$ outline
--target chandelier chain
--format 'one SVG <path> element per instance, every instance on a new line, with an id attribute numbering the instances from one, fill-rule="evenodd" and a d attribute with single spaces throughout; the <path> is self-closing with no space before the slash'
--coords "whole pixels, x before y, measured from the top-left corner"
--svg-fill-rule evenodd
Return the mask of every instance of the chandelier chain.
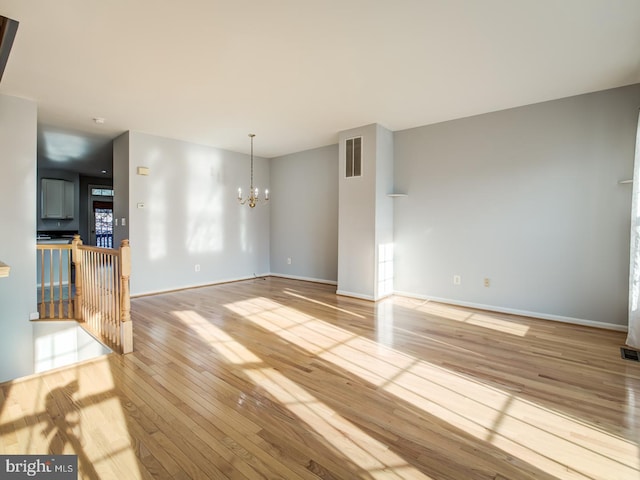
<path id="1" fill-rule="evenodd" d="M 251 133 L 247 136 L 249 136 L 251 140 L 250 161 L 250 188 L 248 196 L 245 198 L 242 194 L 242 189 L 238 187 L 238 200 L 241 205 L 248 204 L 252 209 L 256 206 L 261 199 L 259 197 L 259 193 L 258 189 L 254 185 L 254 160 L 253 156 L 254 152 L 253 140 L 256 135 Z M 265 188 L 264 195 L 264 202 L 267 202 L 269 199 L 269 190 Z"/>
<path id="2" fill-rule="evenodd" d="M 251 191 L 253 192 L 254 188 L 253 182 L 254 174 L 253 152 L 253 139 L 255 135 L 256 134 L 249 134 L 249 135 L 251 139 L 251 157 L 250 155 L 251 161 L 250 184 Z"/>

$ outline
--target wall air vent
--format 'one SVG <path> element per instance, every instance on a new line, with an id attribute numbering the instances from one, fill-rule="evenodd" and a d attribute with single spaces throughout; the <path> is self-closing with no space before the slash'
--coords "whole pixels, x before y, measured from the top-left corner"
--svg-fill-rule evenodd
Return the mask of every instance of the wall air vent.
<path id="1" fill-rule="evenodd" d="M 624 359 L 640 362 L 640 352 L 630 349 L 622 347 L 621 348 L 621 357 Z"/>
<path id="2" fill-rule="evenodd" d="M 0 15 L 0 81 L 1 81 L 9 56 L 17 30 L 19 22 Z"/>
<path id="3" fill-rule="evenodd" d="M 360 177 L 362 174 L 362 137 L 354 137 L 346 140 L 346 177 Z"/>

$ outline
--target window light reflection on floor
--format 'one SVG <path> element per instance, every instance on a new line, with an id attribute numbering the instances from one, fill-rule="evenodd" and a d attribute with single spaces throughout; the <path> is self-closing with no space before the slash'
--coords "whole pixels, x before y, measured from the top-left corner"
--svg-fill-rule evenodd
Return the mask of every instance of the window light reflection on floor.
<path id="1" fill-rule="evenodd" d="M 23 443 L 28 448 L 16 450 L 8 443 L 4 443 L 4 454 L 26 455 L 47 452 L 78 455 L 79 478 L 111 478 L 114 471 L 123 472 L 122 478 L 140 478 L 138 463 L 127 429 L 127 422 L 111 371 L 108 357 L 101 357 L 81 364 L 60 368 L 54 371 L 13 381 L 6 399 L 10 403 L 12 395 L 33 397 L 34 401 L 30 408 L 0 408 L 0 430 L 11 424 L 15 434 L 27 440 Z M 16 447 L 22 442 L 15 442 Z M 50 391 L 45 396 L 44 391 Z"/>
<path id="2" fill-rule="evenodd" d="M 350 460 L 368 472 L 375 478 L 403 478 L 412 479 L 429 478 L 414 468 L 410 467 L 403 459 L 394 453 L 385 445 L 365 433 L 325 404 L 317 399 L 306 390 L 277 371 L 265 368 L 245 371 L 246 375 L 257 385 L 265 389 L 299 418 L 310 428 L 332 444 L 333 448 L 345 455 Z"/>
<path id="3" fill-rule="evenodd" d="M 419 311 L 426 314 L 434 315 L 448 319 L 489 329 L 522 337 L 526 336 L 529 330 L 529 326 L 517 322 L 513 320 L 503 320 L 494 314 L 484 313 L 475 313 L 448 305 L 432 302 L 427 300 L 416 302 L 416 300 L 403 297 L 396 297 L 394 300 L 404 307 Z"/>
<path id="4" fill-rule="evenodd" d="M 230 363 L 238 365 L 245 363 L 248 367 L 243 372 L 253 383 L 266 391 L 326 441 L 337 452 L 342 454 L 352 462 L 369 473 L 372 478 L 397 479 L 430 479 L 403 459 L 394 453 L 385 445 L 368 435 L 311 394 L 305 389 L 272 368 L 257 368 L 261 359 L 232 338 L 223 330 L 207 321 L 195 311 L 173 311 L 174 315 L 195 332 Z M 260 299 L 256 302 L 264 307 L 272 304 L 266 299 Z M 240 306 L 239 310 L 247 309 L 253 311 L 256 304 Z"/>
<path id="5" fill-rule="evenodd" d="M 260 363 L 262 360 L 241 344 L 235 340 L 222 330 L 212 325 L 194 311 L 175 311 L 173 314 L 200 336 L 203 341 L 212 346 L 229 362 L 235 364 Z"/>
<path id="6" fill-rule="evenodd" d="M 267 299 L 258 299 L 261 310 L 254 299 L 227 304 L 226 307 L 262 328 L 279 336 L 293 345 L 336 365 L 400 398 L 423 411 L 481 440 L 486 441 L 550 474 L 564 477 L 569 469 L 592 478 L 635 478 L 640 468 L 638 445 L 599 429 L 595 426 L 520 398 L 516 395 L 390 348 L 381 350 L 381 346 L 373 341 L 289 307 Z M 483 326 L 501 324 L 480 314 L 477 320 L 484 322 Z M 521 433 L 517 437 L 505 431 Z M 612 445 L 608 449 L 601 445 Z"/>
<path id="7" fill-rule="evenodd" d="M 285 289 L 284 293 L 289 296 L 304 300 L 304 301 L 313 303 L 331 309 L 359 318 L 364 319 L 364 316 L 343 308 L 338 307 L 315 299 L 311 299 L 305 296 L 299 294 L 289 289 Z M 267 300 L 266 298 L 262 300 Z M 275 304 L 278 306 L 280 304 Z"/>

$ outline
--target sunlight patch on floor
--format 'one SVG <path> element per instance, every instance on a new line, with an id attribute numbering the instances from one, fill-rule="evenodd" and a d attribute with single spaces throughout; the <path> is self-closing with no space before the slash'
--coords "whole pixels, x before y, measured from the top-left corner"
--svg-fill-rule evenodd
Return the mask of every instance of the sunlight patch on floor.
<path id="1" fill-rule="evenodd" d="M 488 313 L 476 313 L 451 306 L 425 300 L 419 301 L 405 297 L 398 297 L 394 300 L 400 305 L 426 314 L 433 315 L 451 320 L 497 331 L 517 336 L 525 337 L 529 330 L 529 326 L 512 321 L 502 319 L 495 315 Z"/>
<path id="2" fill-rule="evenodd" d="M 284 305 L 261 299 L 233 303 L 226 306 L 236 312 L 252 312 L 243 316 L 260 327 L 301 348 L 350 372 L 425 412 L 444 421 L 481 440 L 486 441 L 546 472 L 561 477 L 566 476 L 568 470 L 593 478 L 637 478 L 640 468 L 638 446 L 632 442 L 610 434 L 590 424 L 520 398 L 514 393 L 502 390 L 390 348 L 386 348 L 373 341 Z"/>
<path id="3" fill-rule="evenodd" d="M 306 297 L 302 295 L 296 293 L 290 289 L 284 289 L 283 293 L 293 297 L 297 298 L 320 305 L 327 308 L 351 315 L 357 318 L 361 318 L 361 319 L 365 318 L 364 316 L 350 311 L 330 304 Z"/>
<path id="4" fill-rule="evenodd" d="M 348 364 L 348 369 L 376 386 L 381 386 L 395 375 L 400 373 L 416 359 L 406 355 L 402 356 L 395 350 L 367 340 L 356 334 L 329 324 L 267 299 L 259 298 L 259 303 L 267 308 L 261 311 L 249 305 L 255 300 L 243 301 L 225 305 L 231 310 L 253 321 L 258 314 L 262 320 L 261 327 L 302 348 L 324 359 L 337 364 Z M 362 355 L 367 355 L 368 363 L 364 366 L 349 359 L 357 359 Z M 306 335 L 311 331 L 314 335 Z M 255 312 L 248 314 L 242 312 Z"/>
<path id="5" fill-rule="evenodd" d="M 369 473 L 373 478 L 422 479 L 430 478 L 410 466 L 399 456 L 389 450 L 387 446 L 368 435 L 341 416 L 325 404 L 317 399 L 306 390 L 280 373 L 270 368 L 246 370 L 246 375 L 257 385 L 263 388 L 328 442 L 338 451 L 351 461 Z"/>
<path id="6" fill-rule="evenodd" d="M 256 363 L 262 362 L 262 360 L 241 344 L 236 341 L 222 330 L 212 325 L 208 322 L 200 315 L 193 311 L 176 311 L 171 312 L 186 325 L 199 335 L 201 339 L 209 345 L 214 347 L 231 363 L 237 364 Z"/>
<path id="7" fill-rule="evenodd" d="M 7 384 L 5 404 L 0 415 L 0 450 L 6 454 L 41 454 L 49 452 L 78 455 L 79 471 L 82 478 L 113 478 L 115 471 L 123 478 L 139 478 L 139 471 L 137 461 L 126 426 L 127 422 L 119 398 L 116 393 L 113 379 L 107 358 L 101 358 Z M 19 406 L 32 404 L 28 411 Z M 33 398 L 34 402 L 25 402 L 24 398 Z M 16 422 L 22 428 L 15 428 Z"/>
<path id="8" fill-rule="evenodd" d="M 230 337 L 225 331 L 209 322 L 195 311 L 174 311 L 172 313 L 195 332 L 230 363 L 239 365 L 249 364 L 242 372 L 257 386 L 266 391 L 326 441 L 331 447 L 371 475 L 372 478 L 398 479 L 426 479 L 430 478 L 408 464 L 404 459 L 390 451 L 388 447 L 368 435 L 348 421 L 296 383 L 272 368 L 260 368 L 255 365 L 262 361 L 239 342 Z M 238 311 L 259 311 L 259 306 L 268 308 L 277 304 L 262 298 L 254 303 L 236 307 Z"/>

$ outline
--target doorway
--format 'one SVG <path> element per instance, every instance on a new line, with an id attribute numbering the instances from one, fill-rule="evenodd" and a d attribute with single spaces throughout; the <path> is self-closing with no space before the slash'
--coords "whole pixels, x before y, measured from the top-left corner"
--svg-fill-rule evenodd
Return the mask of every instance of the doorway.
<path id="1" fill-rule="evenodd" d="M 89 185 L 89 221 L 90 245 L 106 248 L 113 248 L 113 187 L 93 186 Z"/>

